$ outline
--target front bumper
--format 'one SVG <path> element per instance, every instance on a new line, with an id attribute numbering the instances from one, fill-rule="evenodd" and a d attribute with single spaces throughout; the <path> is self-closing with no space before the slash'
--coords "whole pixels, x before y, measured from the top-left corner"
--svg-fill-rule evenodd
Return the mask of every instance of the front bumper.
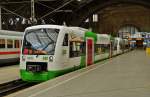
<path id="1" fill-rule="evenodd" d="M 21 79 L 24 81 L 33 82 L 40 82 L 48 80 L 49 78 L 48 72 L 34 72 L 36 73 L 24 70 L 20 70 Z"/>

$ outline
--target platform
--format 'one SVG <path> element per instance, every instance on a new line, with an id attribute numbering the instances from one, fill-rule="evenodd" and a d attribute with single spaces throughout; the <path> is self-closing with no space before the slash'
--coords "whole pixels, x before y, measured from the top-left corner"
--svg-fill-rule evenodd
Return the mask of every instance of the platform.
<path id="1" fill-rule="evenodd" d="M 19 65 L 16 65 L 12 66 L 0 67 L 0 84 L 8 82 L 19 79 Z"/>
<path id="2" fill-rule="evenodd" d="M 41 84 L 13 94 L 12 94 L 7 97 L 150 97 L 150 56 L 145 55 L 145 51 L 139 50 L 135 50 L 116 57 L 108 60 L 102 63 L 99 63 L 90 67 L 70 73 L 52 80 L 45 82 Z"/>

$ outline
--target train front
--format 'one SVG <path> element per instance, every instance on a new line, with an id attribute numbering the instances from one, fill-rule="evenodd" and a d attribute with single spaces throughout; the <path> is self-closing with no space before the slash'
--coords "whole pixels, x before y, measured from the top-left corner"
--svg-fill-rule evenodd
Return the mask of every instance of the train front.
<path id="1" fill-rule="evenodd" d="M 22 51 L 20 61 L 20 72 L 22 80 L 27 81 L 36 81 L 34 82 L 41 81 L 45 81 L 49 79 L 50 77 L 48 70 L 48 64 L 53 64 L 54 58 L 55 57 L 54 55 L 55 51 L 56 43 L 58 37 L 59 31 L 59 29 L 53 28 L 38 28 L 34 29 L 30 28 L 32 29 L 26 29 L 23 41 Z"/>

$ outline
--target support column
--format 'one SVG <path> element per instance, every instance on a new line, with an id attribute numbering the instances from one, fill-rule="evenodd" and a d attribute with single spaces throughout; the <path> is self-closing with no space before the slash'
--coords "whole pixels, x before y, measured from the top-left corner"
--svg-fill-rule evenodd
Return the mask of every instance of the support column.
<path id="1" fill-rule="evenodd" d="M 33 0 L 31 0 L 31 22 L 33 26 L 35 22 L 35 20 L 34 22 L 35 16 L 35 1 Z"/>
<path id="2" fill-rule="evenodd" d="M 89 26 L 92 32 L 93 30 L 93 15 L 89 17 Z"/>

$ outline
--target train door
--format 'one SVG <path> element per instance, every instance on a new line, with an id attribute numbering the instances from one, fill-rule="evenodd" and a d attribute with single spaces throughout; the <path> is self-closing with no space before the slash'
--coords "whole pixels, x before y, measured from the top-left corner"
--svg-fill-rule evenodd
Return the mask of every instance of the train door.
<path id="1" fill-rule="evenodd" d="M 86 46 L 87 50 L 86 48 L 86 65 L 89 66 L 93 64 L 94 50 L 94 43 L 93 39 L 89 38 L 86 40 L 87 45 Z"/>

